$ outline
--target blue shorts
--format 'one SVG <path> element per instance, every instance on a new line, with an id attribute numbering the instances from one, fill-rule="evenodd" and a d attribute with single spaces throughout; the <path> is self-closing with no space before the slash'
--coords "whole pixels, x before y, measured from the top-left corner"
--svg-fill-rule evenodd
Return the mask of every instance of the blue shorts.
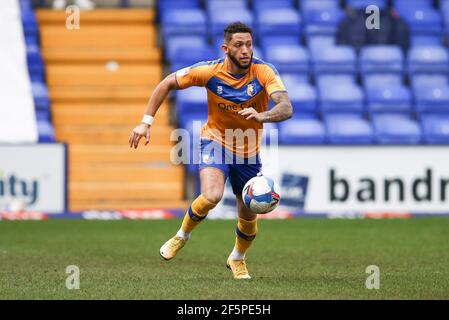
<path id="1" fill-rule="evenodd" d="M 199 169 L 200 170 L 207 167 L 213 167 L 222 171 L 226 180 L 229 177 L 233 192 L 236 195 L 240 195 L 246 182 L 260 173 L 262 165 L 259 154 L 251 158 L 246 158 L 238 157 L 228 149 L 224 147 L 219 143 L 215 141 L 206 139 L 201 139 L 200 146 Z"/>

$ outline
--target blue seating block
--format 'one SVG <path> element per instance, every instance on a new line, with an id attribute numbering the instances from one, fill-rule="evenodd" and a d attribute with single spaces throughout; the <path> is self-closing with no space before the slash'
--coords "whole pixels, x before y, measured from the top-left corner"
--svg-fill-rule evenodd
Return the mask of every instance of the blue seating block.
<path id="1" fill-rule="evenodd" d="M 337 116 L 333 115 L 325 118 L 326 129 L 328 141 L 332 144 L 370 144 L 374 143 L 374 137 L 372 125 L 367 120 L 351 115 L 339 115 Z"/>
<path id="2" fill-rule="evenodd" d="M 324 127 L 320 120 L 314 119 L 291 119 L 284 122 L 279 122 L 279 140 L 280 144 L 284 145 L 307 144 L 321 144 L 325 143 L 326 136 Z"/>
<path id="3" fill-rule="evenodd" d="M 376 139 L 379 144 L 419 144 L 421 141 L 421 129 L 417 122 L 411 120 L 408 116 L 398 115 L 390 115 L 386 114 L 373 117 L 373 123 Z"/>
<path id="4" fill-rule="evenodd" d="M 391 112 L 399 113 L 410 114 L 411 111 L 412 97 L 410 90 L 406 87 L 402 85 L 398 86 L 390 86 L 384 85 L 386 86 L 371 87 L 373 88 L 367 88 L 366 93 L 367 101 L 368 105 L 368 109 L 370 113 L 393 113 Z"/>
<path id="5" fill-rule="evenodd" d="M 449 144 L 449 113 L 444 115 L 424 115 L 421 121 L 424 141 L 428 144 Z"/>

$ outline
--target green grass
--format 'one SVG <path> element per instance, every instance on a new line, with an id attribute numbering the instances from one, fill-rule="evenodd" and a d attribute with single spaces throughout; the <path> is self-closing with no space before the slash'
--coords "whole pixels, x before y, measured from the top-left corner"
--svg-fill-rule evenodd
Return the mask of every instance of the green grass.
<path id="1" fill-rule="evenodd" d="M 0 299 L 449 299 L 449 218 L 417 218 L 406 220 L 338 220 L 304 219 L 259 222 L 259 233 L 248 255 L 248 267 L 254 279 L 242 282 L 233 280 L 230 271 L 225 268 L 225 262 L 234 242 L 234 221 L 205 220 L 194 233 L 186 246 L 174 260 L 167 262 L 160 260 L 158 249 L 179 227 L 180 219 L 164 221 L 91 221 L 52 220 L 43 222 L 0 221 Z M 77 265 L 80 269 L 80 290 L 68 290 L 65 286 L 66 276 L 65 270 L 68 265 Z M 377 265 L 380 269 L 380 290 L 365 289 L 367 265 Z"/>

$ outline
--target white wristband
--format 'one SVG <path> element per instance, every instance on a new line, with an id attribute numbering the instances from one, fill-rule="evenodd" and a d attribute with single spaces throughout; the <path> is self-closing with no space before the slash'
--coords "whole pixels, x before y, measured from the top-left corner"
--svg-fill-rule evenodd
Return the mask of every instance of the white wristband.
<path id="1" fill-rule="evenodd" d="M 149 115 L 147 115 L 145 114 L 142 119 L 141 122 L 146 124 L 148 125 L 152 125 L 154 120 L 154 117 Z"/>

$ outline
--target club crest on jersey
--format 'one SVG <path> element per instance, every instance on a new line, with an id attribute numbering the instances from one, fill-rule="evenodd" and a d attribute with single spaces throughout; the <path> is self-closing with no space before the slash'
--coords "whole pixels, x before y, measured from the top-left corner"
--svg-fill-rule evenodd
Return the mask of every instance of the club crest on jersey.
<path id="1" fill-rule="evenodd" d="M 221 86 L 217 86 L 217 94 L 221 95 L 222 93 L 223 95 L 223 87 Z"/>
<path id="2" fill-rule="evenodd" d="M 247 94 L 252 97 L 253 96 L 255 95 L 255 86 L 252 84 L 248 84 L 247 90 Z"/>

